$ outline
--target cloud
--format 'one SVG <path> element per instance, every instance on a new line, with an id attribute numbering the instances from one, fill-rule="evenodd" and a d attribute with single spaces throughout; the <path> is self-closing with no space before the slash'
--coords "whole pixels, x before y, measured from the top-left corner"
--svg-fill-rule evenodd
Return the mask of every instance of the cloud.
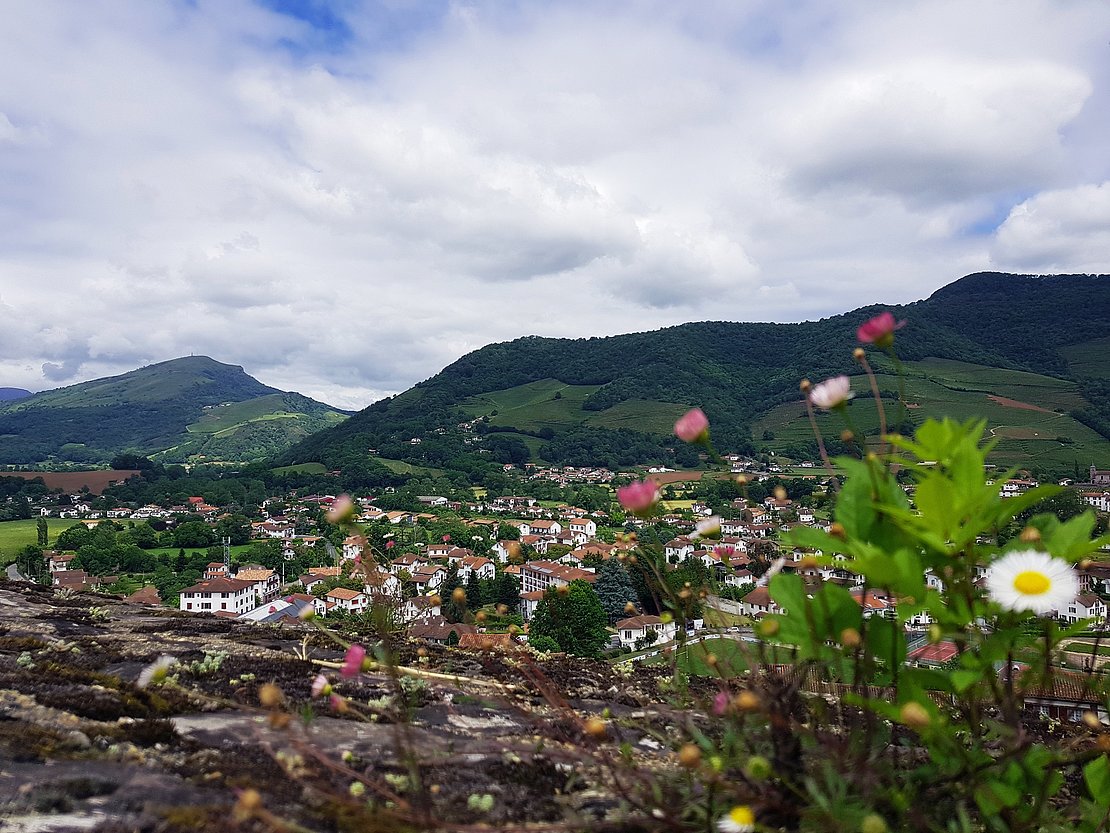
<path id="1" fill-rule="evenodd" d="M 1110 181 L 1097 184 L 1044 192 L 1015 206 L 997 231 L 992 252 L 993 259 L 1003 267 L 1039 272 L 1046 271 L 1110 272 Z"/>
<path id="2" fill-rule="evenodd" d="M 1100 2 L 868 3 L 518 3 L 394 4 L 350 1 L 307 5 L 233 0 L 170 4 L 114 2 L 62 9 L 30 0 L 10 5 L 0 58 L 0 272 L 3 276 L 0 383 L 37 390 L 195 352 L 244 367 L 265 382 L 354 408 L 432 375 L 466 351 L 525 334 L 578 337 L 648 329 L 698 319 L 803 321 L 868 303 L 912 301 L 975 268 L 1106 269 L 1100 227 L 1109 169 L 1101 149 L 1108 124 L 1107 8 Z"/>

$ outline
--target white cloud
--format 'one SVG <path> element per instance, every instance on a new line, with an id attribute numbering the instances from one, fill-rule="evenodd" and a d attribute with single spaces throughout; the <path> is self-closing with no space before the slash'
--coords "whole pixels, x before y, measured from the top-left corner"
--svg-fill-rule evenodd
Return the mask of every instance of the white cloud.
<path id="1" fill-rule="evenodd" d="M 999 228 L 992 254 L 996 262 L 1002 267 L 1041 272 L 1040 271 L 1110 272 L 1110 181 L 1099 184 L 1044 192 L 1017 205 Z"/>
<path id="2" fill-rule="evenodd" d="M 697 319 L 802 320 L 873 302 L 909 302 L 976 268 L 1105 269 L 1106 237 L 1084 217 L 1103 215 L 1110 58 L 1103 37 L 1110 14 L 1102 2 L 1009 2 L 622 4 L 475 3 L 438 12 L 346 2 L 335 5 L 352 34 L 345 41 L 249 1 L 79 6 L 27 1 L 9 5 L 0 46 L 0 345 L 0 383 L 41 389 L 195 352 L 243 366 L 265 382 L 353 408 L 430 376 L 468 350 L 525 334 L 580 337 L 646 329 Z"/>

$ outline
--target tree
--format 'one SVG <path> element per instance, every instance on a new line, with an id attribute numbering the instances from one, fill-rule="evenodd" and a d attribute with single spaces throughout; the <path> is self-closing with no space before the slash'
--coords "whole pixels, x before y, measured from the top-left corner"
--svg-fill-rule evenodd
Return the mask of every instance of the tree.
<path id="1" fill-rule="evenodd" d="M 482 605 L 482 591 L 479 578 L 476 571 L 471 571 L 465 586 L 467 605 L 471 610 L 478 610 Z"/>
<path id="2" fill-rule="evenodd" d="M 37 541 L 38 545 L 44 547 L 48 545 L 49 532 L 48 523 L 45 518 L 40 517 L 37 522 Z"/>
<path id="3" fill-rule="evenodd" d="M 174 546 L 191 548 L 198 547 L 206 547 L 214 542 L 215 535 L 212 529 L 202 521 L 187 521 L 177 526 L 174 532 Z"/>
<path id="4" fill-rule="evenodd" d="M 556 643 L 562 651 L 578 656 L 597 657 L 609 640 L 606 614 L 591 585 L 581 580 L 575 580 L 564 588 L 549 589 L 541 600 L 533 617 L 529 630 L 530 638 L 548 637 Z"/>
<path id="5" fill-rule="evenodd" d="M 46 561 L 41 548 L 33 545 L 27 545 L 20 550 L 16 557 L 16 568 L 23 577 L 29 581 L 43 582 L 45 577 L 47 584 L 50 580 Z"/>
<path id="6" fill-rule="evenodd" d="M 250 542 L 252 528 L 250 519 L 241 514 L 234 514 L 220 520 L 215 527 L 218 538 L 230 538 L 230 545 L 243 545 Z"/>
<path id="7" fill-rule="evenodd" d="M 610 558 L 602 563 L 594 588 L 610 624 L 626 616 L 626 605 L 630 602 L 636 604 L 638 600 L 637 592 L 623 564 L 617 558 Z"/>

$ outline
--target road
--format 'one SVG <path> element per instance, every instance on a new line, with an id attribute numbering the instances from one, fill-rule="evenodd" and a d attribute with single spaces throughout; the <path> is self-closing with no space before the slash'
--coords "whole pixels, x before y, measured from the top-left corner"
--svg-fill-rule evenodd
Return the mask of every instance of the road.
<path id="1" fill-rule="evenodd" d="M 20 581 L 25 580 L 24 578 L 18 570 L 15 564 L 13 563 L 6 568 L 6 573 L 9 580 Z"/>

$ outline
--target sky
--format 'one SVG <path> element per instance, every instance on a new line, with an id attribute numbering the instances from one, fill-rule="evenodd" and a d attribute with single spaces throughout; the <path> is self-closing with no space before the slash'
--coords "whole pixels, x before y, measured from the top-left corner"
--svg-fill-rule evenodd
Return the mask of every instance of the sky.
<path id="1" fill-rule="evenodd" d="M 647 330 L 696 320 L 809 321 L 871 303 L 909 303 L 974 270 L 1110 273 L 1110 5 L 1103 0 L 844 0 L 699 0 L 695 2 L 446 2 L 395 0 L 5 0 L 0 31 L 0 386 L 50 389 L 193 353 L 240 366 L 265 383 L 352 409 L 407 388 L 482 345 L 528 335 L 576 338 Z"/>

